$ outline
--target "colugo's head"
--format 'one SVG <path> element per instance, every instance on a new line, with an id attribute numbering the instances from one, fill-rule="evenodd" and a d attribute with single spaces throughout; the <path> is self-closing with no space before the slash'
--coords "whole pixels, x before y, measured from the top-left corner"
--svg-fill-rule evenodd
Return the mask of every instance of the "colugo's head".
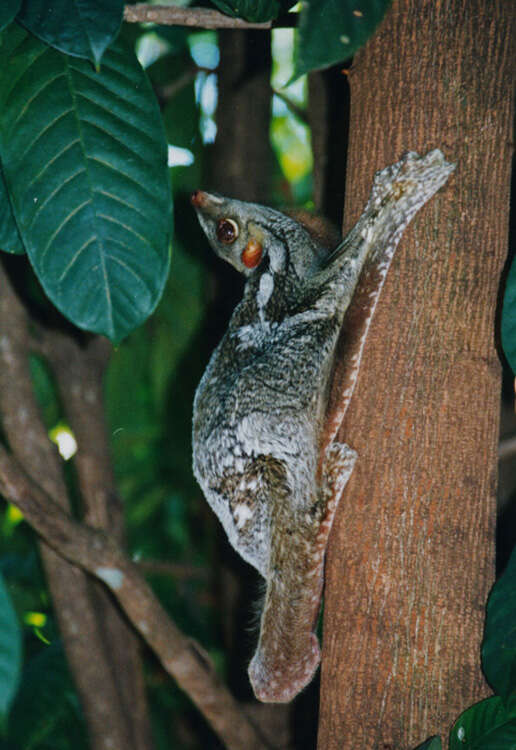
<path id="1" fill-rule="evenodd" d="M 299 277 L 304 276 L 313 263 L 314 255 L 312 248 L 314 244 L 305 230 L 298 222 L 279 212 L 264 206 L 223 197 L 215 193 L 210 193 L 198 190 L 192 194 L 191 200 L 203 229 L 212 247 L 217 254 L 248 277 L 258 268 L 268 267 L 273 273 L 286 273 L 292 269 Z"/>

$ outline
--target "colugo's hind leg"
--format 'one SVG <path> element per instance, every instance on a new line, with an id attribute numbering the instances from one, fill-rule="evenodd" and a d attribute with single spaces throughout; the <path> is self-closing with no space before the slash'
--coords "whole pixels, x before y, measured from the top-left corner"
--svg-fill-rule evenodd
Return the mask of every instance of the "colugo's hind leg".
<path id="1" fill-rule="evenodd" d="M 314 631 L 320 609 L 323 581 L 324 557 L 331 528 L 340 496 L 351 474 L 357 454 L 345 444 L 334 443 L 327 449 L 319 496 L 314 498 L 297 513 L 292 511 L 292 507 L 281 502 L 281 494 L 276 500 L 272 528 L 271 557 L 258 646 L 249 668 L 249 675 L 256 697 L 265 702 L 288 702 L 309 683 L 320 661 L 320 648 Z"/>

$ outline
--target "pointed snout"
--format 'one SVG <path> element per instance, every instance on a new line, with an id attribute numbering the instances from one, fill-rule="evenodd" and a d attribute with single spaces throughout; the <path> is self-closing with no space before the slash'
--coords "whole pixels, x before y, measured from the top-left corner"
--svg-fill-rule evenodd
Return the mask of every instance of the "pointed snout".
<path id="1" fill-rule="evenodd" d="M 195 190 L 191 196 L 191 202 L 194 207 L 198 209 L 208 210 L 213 209 L 223 203 L 223 200 L 220 196 L 200 190 Z"/>
<path id="2" fill-rule="evenodd" d="M 205 205 L 206 199 L 207 194 L 203 191 L 199 190 L 195 190 L 191 195 L 191 202 L 193 206 L 197 208 L 201 208 Z"/>

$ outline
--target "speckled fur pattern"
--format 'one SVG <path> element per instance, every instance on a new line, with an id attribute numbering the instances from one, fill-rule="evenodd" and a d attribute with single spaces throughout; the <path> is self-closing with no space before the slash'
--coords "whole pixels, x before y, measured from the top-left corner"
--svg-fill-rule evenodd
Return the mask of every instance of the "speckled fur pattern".
<path id="1" fill-rule="evenodd" d="M 312 678 L 320 659 L 320 648 L 314 631 L 321 601 L 325 549 L 339 500 L 357 456 L 348 446 L 334 442 L 325 448 L 320 481 L 317 477 L 321 439 L 336 342 L 342 322 L 365 263 L 374 264 L 381 283 L 371 291 L 371 313 L 366 317 L 365 338 L 383 280 L 402 233 L 416 212 L 446 181 L 454 166 L 447 163 L 438 149 L 422 157 L 410 152 L 397 163 L 376 174 L 370 199 L 357 224 L 334 251 L 320 247 L 297 221 L 269 208 L 198 191 L 191 199 L 213 250 L 247 276 L 243 298 L 233 313 L 227 332 L 213 354 L 195 395 L 193 425 L 193 471 L 234 548 L 266 578 L 266 591 L 257 649 L 248 671 L 257 698 L 269 702 L 289 702 Z M 256 269 L 245 268 L 242 254 L 250 239 L 263 246 L 263 257 Z M 238 227 L 238 236 L 229 244 L 218 241 L 217 223 L 228 218 Z M 350 393 L 345 393 L 348 404 L 359 370 L 363 340 L 350 365 Z"/>

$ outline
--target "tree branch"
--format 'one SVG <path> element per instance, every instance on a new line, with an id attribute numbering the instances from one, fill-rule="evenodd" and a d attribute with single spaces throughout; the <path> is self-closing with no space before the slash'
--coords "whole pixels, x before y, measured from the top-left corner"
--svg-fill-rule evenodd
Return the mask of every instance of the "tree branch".
<path id="1" fill-rule="evenodd" d="M 58 556 L 43 542 L 40 551 L 53 601 L 66 655 L 72 672 L 86 719 L 92 750 L 105 750 L 109 743 L 114 747 L 135 748 L 129 733 L 110 665 L 109 656 L 104 648 L 104 639 L 92 597 L 92 584 L 83 573 Z M 34 396 L 29 367 L 28 317 L 0 262 L 0 408 L 3 430 L 13 452 L 24 469 L 44 490 L 52 495 L 62 508 L 68 510 L 69 501 L 61 470 L 61 464 L 56 448 L 50 441 Z M 91 653 L 95 653 L 95 660 L 91 659 Z"/>
<path id="2" fill-rule="evenodd" d="M 17 461 L 0 444 L 0 492 L 19 508 L 33 528 L 63 557 L 100 579 L 108 586 L 133 625 L 155 653 L 164 668 L 190 697 L 222 740 L 230 750 L 256 750 L 267 747 L 218 676 L 207 654 L 194 641 L 183 634 L 170 619 L 146 582 L 139 574 L 137 568 L 123 553 L 114 540 L 103 532 L 74 521 L 66 512 L 25 473 Z"/>
<path id="3" fill-rule="evenodd" d="M 286 13 L 274 20 L 263 23 L 254 23 L 231 17 L 213 9 L 191 7 L 185 8 L 147 4 L 126 5 L 124 9 L 124 20 L 132 23 L 136 22 L 143 23 L 151 22 L 164 25 L 174 25 L 208 29 L 236 29 L 247 30 L 251 29 L 266 30 L 279 27 L 295 27 L 297 22 L 297 14 Z"/>
<path id="4" fill-rule="evenodd" d="M 55 330 L 40 329 L 39 347 L 53 371 L 67 418 L 78 443 L 78 450 L 73 460 L 77 473 L 85 521 L 95 527 L 109 531 L 122 547 L 125 541 L 124 510 L 116 490 L 105 423 L 103 396 L 103 376 L 113 348 L 108 341 L 100 337 L 92 338 L 86 346 L 80 346 L 72 337 Z M 152 745 L 150 722 L 148 716 L 143 667 L 140 651 L 140 642 L 104 587 L 97 582 L 92 592 L 102 625 L 107 651 L 123 706 L 123 713 L 130 727 L 130 733 L 134 747 L 138 750 L 148 750 Z"/>

